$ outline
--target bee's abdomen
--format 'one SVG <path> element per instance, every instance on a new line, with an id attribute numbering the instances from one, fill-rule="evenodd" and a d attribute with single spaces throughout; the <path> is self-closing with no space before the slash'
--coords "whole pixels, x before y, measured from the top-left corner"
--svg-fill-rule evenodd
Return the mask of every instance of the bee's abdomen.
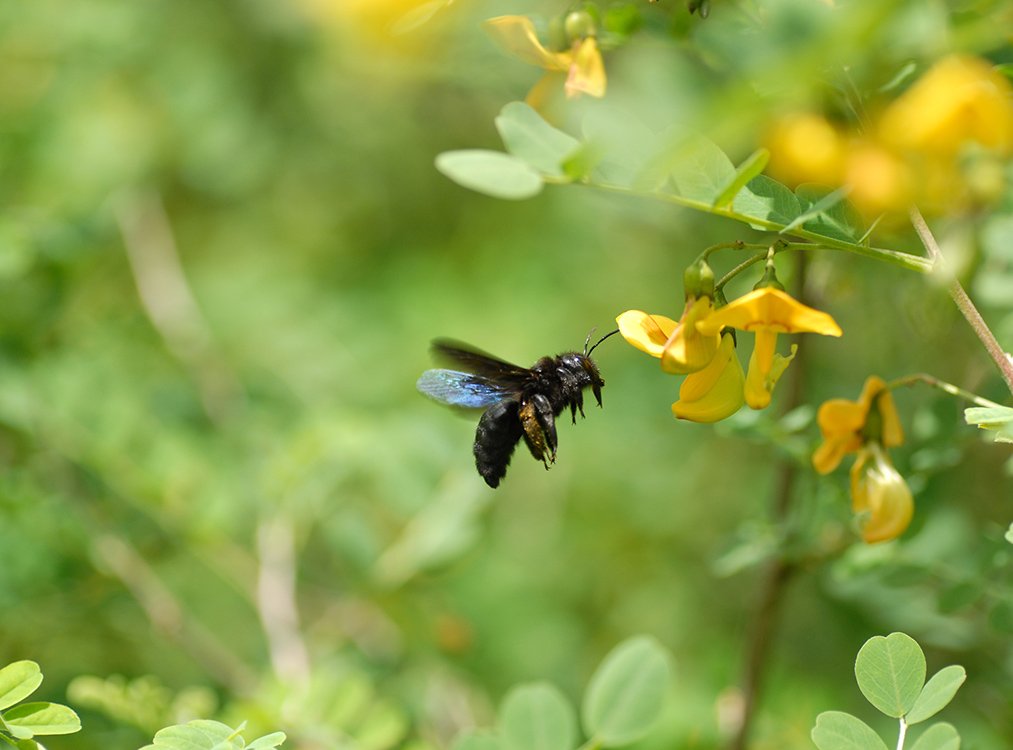
<path id="1" fill-rule="evenodd" d="M 505 474 L 515 447 L 522 435 L 522 427 L 518 412 L 518 402 L 514 400 L 506 400 L 493 405 L 484 412 L 478 423 L 473 450 L 478 471 L 489 486 L 495 488 Z"/>

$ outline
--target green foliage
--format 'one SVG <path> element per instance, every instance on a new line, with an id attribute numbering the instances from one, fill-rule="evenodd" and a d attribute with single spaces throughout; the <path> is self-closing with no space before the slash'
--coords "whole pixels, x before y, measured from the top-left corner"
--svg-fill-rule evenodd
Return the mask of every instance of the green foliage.
<path id="1" fill-rule="evenodd" d="M 583 728 L 591 745 L 604 748 L 624 746 L 644 737 L 658 720 L 670 684 L 669 655 L 651 638 L 640 636 L 626 640 L 608 654 L 593 674 L 583 698 L 581 713 Z M 507 695 L 499 709 L 496 733 L 472 733 L 458 737 L 453 750 L 573 750 L 577 744 L 576 720 L 572 705 L 557 688 L 546 682 L 517 686 Z"/>
<path id="2" fill-rule="evenodd" d="M 1001 406 L 991 407 L 972 407 L 965 410 L 965 421 L 969 424 L 977 424 L 979 428 L 995 432 L 993 438 L 996 442 L 1013 443 L 1013 408 Z"/>
<path id="3" fill-rule="evenodd" d="M 287 738 L 283 732 L 277 732 L 263 736 L 247 744 L 241 734 L 244 729 L 244 724 L 235 729 L 216 721 L 202 720 L 195 720 L 184 724 L 165 728 L 156 733 L 152 744 L 146 746 L 140 750 L 244 750 L 271 750 L 283 744 Z"/>
<path id="4" fill-rule="evenodd" d="M 438 170 L 463 186 L 503 199 L 518 200 L 532 197 L 542 190 L 542 180 L 536 171 L 524 160 L 494 151 L 482 150 L 460 150 L 442 153 L 438 156 L 435 163 Z"/>
<path id="5" fill-rule="evenodd" d="M 9 664 L 0 670 L 0 739 L 25 750 L 30 750 L 35 747 L 32 737 L 43 735 L 64 735 L 81 731 L 81 722 L 76 713 L 68 707 L 57 703 L 43 702 L 19 703 L 31 694 L 42 684 L 43 677 L 38 664 L 32 661 L 23 660 Z"/>
<path id="6" fill-rule="evenodd" d="M 926 720 L 948 705 L 966 678 L 965 669 L 957 665 L 945 667 L 925 683 L 926 665 L 924 654 L 916 641 L 903 633 L 893 633 L 886 637 L 878 636 L 869 639 L 859 651 L 855 665 L 855 674 L 860 690 L 870 703 L 887 716 L 899 719 L 901 740 L 897 745 L 898 750 L 902 750 L 908 727 Z M 862 750 L 885 749 L 887 745 L 872 728 L 856 717 L 843 712 L 829 711 L 818 715 L 811 737 L 820 750 Z M 954 727 L 946 723 L 937 723 L 927 728 L 912 746 L 912 750 L 958 750 L 961 741 Z"/>

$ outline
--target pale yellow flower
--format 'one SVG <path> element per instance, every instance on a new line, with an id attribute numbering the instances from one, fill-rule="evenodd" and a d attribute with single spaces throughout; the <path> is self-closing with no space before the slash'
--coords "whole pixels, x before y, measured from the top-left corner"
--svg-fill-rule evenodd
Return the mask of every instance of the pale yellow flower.
<path id="1" fill-rule="evenodd" d="M 812 462 L 815 469 L 822 474 L 830 473 L 837 467 L 846 454 L 859 451 L 870 440 L 874 440 L 887 447 L 894 447 L 903 444 L 903 431 L 893 398 L 884 381 L 877 376 L 870 376 L 865 382 L 862 393 L 857 401 L 842 399 L 828 400 L 821 405 L 817 414 L 817 420 L 824 441 L 813 455 Z"/>
<path id="2" fill-rule="evenodd" d="M 532 20 L 525 16 L 502 16 L 485 21 L 485 27 L 495 41 L 509 54 L 529 64 L 548 70 L 547 79 L 554 74 L 565 73 L 564 89 L 568 98 L 586 94 L 599 98 L 605 95 L 607 80 L 603 61 L 596 38 L 592 36 L 574 40 L 569 50 L 554 52 L 547 49 L 539 42 Z M 545 85 L 552 82 L 543 80 L 532 89 L 529 100 L 543 98 Z"/>
<path id="3" fill-rule="evenodd" d="M 893 466 L 886 452 L 878 442 L 870 442 L 864 446 L 850 472 L 851 484 L 852 506 L 854 512 L 860 514 L 861 534 L 865 542 L 872 543 L 895 539 L 905 531 L 912 519 L 914 506 L 912 494 L 902 476 Z"/>
<path id="4" fill-rule="evenodd" d="M 687 299 L 682 316 L 678 322 L 664 316 L 648 314 L 638 310 L 626 311 L 616 318 L 621 333 L 627 341 L 640 350 L 660 359 L 663 371 L 673 374 L 685 374 L 701 370 L 709 364 L 717 352 L 720 341 L 719 334 L 702 335 L 696 325 L 712 312 L 712 301 L 708 296 Z"/>

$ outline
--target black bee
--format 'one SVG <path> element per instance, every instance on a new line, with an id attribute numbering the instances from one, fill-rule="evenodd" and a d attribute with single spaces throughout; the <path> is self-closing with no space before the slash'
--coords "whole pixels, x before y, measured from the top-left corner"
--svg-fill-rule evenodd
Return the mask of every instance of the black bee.
<path id="1" fill-rule="evenodd" d="M 458 407 L 485 409 L 478 423 L 473 449 L 477 470 L 490 487 L 496 488 L 505 474 L 516 444 L 522 437 L 536 460 L 542 461 L 547 469 L 555 461 L 557 445 L 555 419 L 569 406 L 574 424 L 578 410 L 583 418 L 583 390 L 589 386 L 600 408 L 604 381 L 589 354 L 604 340 L 619 331 L 614 331 L 602 338 L 588 351 L 589 335 L 583 353 L 567 352 L 554 357 L 542 357 L 530 369 L 514 365 L 462 343 L 448 340 L 435 340 L 432 345 L 433 355 L 463 370 L 435 369 L 425 371 L 415 384 L 421 393 L 439 402 Z"/>

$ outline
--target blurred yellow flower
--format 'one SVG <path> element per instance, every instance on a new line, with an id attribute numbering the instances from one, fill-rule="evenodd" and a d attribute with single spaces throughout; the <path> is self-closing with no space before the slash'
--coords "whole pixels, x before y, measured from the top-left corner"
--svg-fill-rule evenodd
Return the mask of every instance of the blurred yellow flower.
<path id="1" fill-rule="evenodd" d="M 906 530 L 913 516 L 913 497 L 903 478 L 892 464 L 883 447 L 877 442 L 869 442 L 862 449 L 850 473 L 853 512 L 866 515 L 860 519 L 863 541 L 873 543 L 895 539 Z"/>
<path id="2" fill-rule="evenodd" d="M 527 16 L 502 16 L 486 20 L 485 27 L 495 41 L 509 54 L 523 61 L 546 70 L 550 73 L 533 88 L 528 98 L 530 104 L 544 97 L 546 85 L 552 85 L 560 72 L 565 74 L 564 89 L 568 98 L 586 94 L 600 98 L 606 94 L 606 74 L 601 54 L 596 38 L 591 36 L 574 40 L 569 50 L 558 52 L 549 51 L 539 41 L 532 21 Z"/>
<path id="3" fill-rule="evenodd" d="M 767 134 L 765 140 L 771 155 L 769 170 L 774 177 L 790 185 L 812 182 L 827 185 L 839 184 L 843 172 L 846 155 L 846 142 L 833 125 L 821 116 L 812 114 L 794 114 L 776 121 Z"/>
<path id="4" fill-rule="evenodd" d="M 727 418 L 739 410 L 743 403 L 743 386 L 744 376 L 742 367 L 735 352 L 734 338 L 730 332 L 721 335 L 719 349 L 704 369 L 687 376 L 680 387 L 679 400 L 671 405 L 673 413 L 677 418 L 696 422 L 711 423 Z"/>
<path id="5" fill-rule="evenodd" d="M 768 286 L 753 291 L 731 302 L 697 323 L 697 330 L 705 336 L 720 332 L 723 327 L 730 327 L 753 332 L 757 334 L 745 384 L 745 401 L 752 409 L 761 409 L 769 405 L 773 388 L 792 356 L 774 358 L 778 333 L 792 333 L 809 332 L 841 337 L 842 331 L 830 315 L 802 304 L 782 290 Z"/>
<path id="6" fill-rule="evenodd" d="M 903 151 L 920 151 L 932 154 L 954 155 L 967 141 L 973 141 L 987 148 L 1006 153 L 1013 149 L 1013 85 L 984 60 L 970 56 L 954 55 L 939 61 L 885 111 L 880 121 L 880 135 L 885 142 Z"/>
<path id="7" fill-rule="evenodd" d="M 855 402 L 844 399 L 834 399 L 823 402 L 817 414 L 817 420 L 824 441 L 812 456 L 812 464 L 820 474 L 828 474 L 836 468 L 847 453 L 858 452 L 870 439 L 890 448 L 903 444 L 903 431 L 893 398 L 884 381 L 876 375 L 866 379 L 860 398 Z"/>

